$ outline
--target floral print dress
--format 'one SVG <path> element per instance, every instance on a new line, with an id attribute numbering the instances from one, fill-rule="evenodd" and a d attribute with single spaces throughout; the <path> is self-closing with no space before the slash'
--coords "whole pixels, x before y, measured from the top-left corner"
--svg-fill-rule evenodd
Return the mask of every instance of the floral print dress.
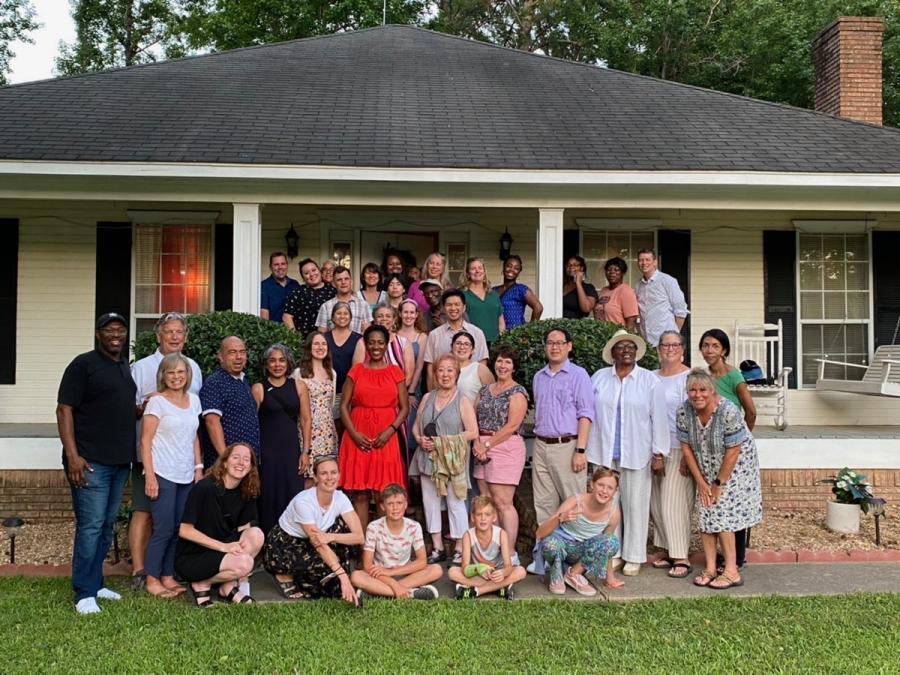
<path id="1" fill-rule="evenodd" d="M 334 420 L 332 416 L 333 384 L 332 380 L 321 380 L 314 378 L 302 378 L 298 379 L 306 386 L 309 393 L 311 412 L 311 440 L 303 439 L 304 447 L 311 449 L 310 464 L 306 474 L 308 478 L 313 478 L 313 462 L 316 457 L 324 455 L 338 455 L 338 440 Z"/>
<path id="2" fill-rule="evenodd" d="M 762 520 L 762 502 L 759 464 L 755 442 L 744 422 L 742 412 L 727 399 L 722 398 L 707 424 L 703 425 L 690 402 L 686 400 L 678 410 L 676 420 L 679 440 L 691 447 L 701 472 L 709 485 L 716 478 L 728 448 L 739 446 L 740 450 L 738 461 L 728 480 L 722 487 L 719 502 L 709 507 L 699 506 L 699 530 L 706 533 L 733 532 L 749 528 Z"/>

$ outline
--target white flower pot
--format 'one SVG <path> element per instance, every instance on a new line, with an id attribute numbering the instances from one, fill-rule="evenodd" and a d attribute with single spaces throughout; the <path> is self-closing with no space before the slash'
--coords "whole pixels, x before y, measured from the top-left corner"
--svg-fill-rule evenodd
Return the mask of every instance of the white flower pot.
<path id="1" fill-rule="evenodd" d="M 829 500 L 826 504 L 826 525 L 830 530 L 841 533 L 851 534 L 855 534 L 859 532 L 861 511 L 859 504 L 844 504 Z"/>

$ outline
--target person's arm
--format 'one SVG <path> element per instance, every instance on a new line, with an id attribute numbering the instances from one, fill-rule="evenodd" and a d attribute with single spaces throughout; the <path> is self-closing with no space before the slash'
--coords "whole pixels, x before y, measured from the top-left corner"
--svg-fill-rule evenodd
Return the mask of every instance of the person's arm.
<path id="1" fill-rule="evenodd" d="M 224 432 L 221 422 L 221 416 L 216 413 L 207 413 L 203 418 L 205 427 L 210 441 L 218 455 L 224 454 L 226 447 Z"/>
<path id="2" fill-rule="evenodd" d="M 717 475 L 720 485 L 712 484 L 709 489 L 712 504 L 716 504 L 719 500 L 723 486 L 728 482 L 737 463 L 739 458 L 741 449 L 740 446 L 734 446 L 726 449 L 719 469 Z"/>
<path id="3" fill-rule="evenodd" d="M 494 383 L 495 379 L 493 374 L 486 364 L 483 362 L 479 362 L 477 370 L 480 381 L 482 385 L 486 385 Z"/>
<path id="4" fill-rule="evenodd" d="M 195 462 L 194 467 L 194 483 L 199 482 L 203 477 L 202 454 L 199 436 L 195 434 L 193 441 L 193 453 Z"/>
<path id="5" fill-rule="evenodd" d="M 415 557 L 404 565 L 392 568 L 384 568 L 384 574 L 389 577 L 405 576 L 424 569 L 427 565 L 427 560 L 424 546 L 414 551 Z"/>
<path id="6" fill-rule="evenodd" d="M 315 323 L 317 330 L 322 333 L 328 332 L 328 321 L 329 315 L 326 307 L 328 303 L 326 302 L 321 305 L 318 311 Z"/>
<path id="7" fill-rule="evenodd" d="M 461 555 L 461 567 L 463 570 L 472 563 L 471 548 L 471 543 L 468 531 L 463 533 L 461 541 L 462 548 Z"/>
<path id="8" fill-rule="evenodd" d="M 508 536 L 505 530 L 501 529 L 500 536 L 500 544 L 501 554 L 503 561 L 503 566 L 501 569 L 493 571 L 500 576 L 494 581 L 501 581 L 509 576 L 513 570 L 513 566 L 511 562 L 510 545 Z"/>
<path id="9" fill-rule="evenodd" d="M 690 445 L 682 441 L 681 444 L 683 458 L 687 465 L 689 470 L 695 481 L 698 495 L 702 504 L 706 507 L 711 506 L 711 491 L 709 486 L 700 470 L 696 457 Z"/>
<path id="10" fill-rule="evenodd" d="M 543 310 L 543 305 L 531 289 L 528 289 L 524 297 L 524 301 L 532 310 L 530 321 L 533 322 L 540 320 Z"/>
<path id="11" fill-rule="evenodd" d="M 416 372 L 416 359 L 410 342 L 408 340 L 404 342 L 403 349 L 404 371 L 406 377 L 405 382 L 408 394 L 411 388 Z"/>
<path id="12" fill-rule="evenodd" d="M 270 316 L 269 310 L 264 308 L 261 308 L 259 314 L 260 318 L 265 319 L 263 320 L 268 320 Z"/>
<path id="13" fill-rule="evenodd" d="M 502 313 L 501 313 L 499 317 L 498 324 L 499 322 L 499 333 L 501 334 L 505 332 L 506 332 L 506 326 L 505 319 Z"/>
<path id="14" fill-rule="evenodd" d="M 286 312 L 282 314 L 282 321 L 284 325 L 288 328 L 292 330 L 296 330 L 296 328 L 293 315 Z"/>
<path id="15" fill-rule="evenodd" d="M 264 397 L 264 391 L 262 383 L 254 383 L 251 388 L 251 393 L 256 403 L 256 408 L 258 412 Z"/>
<path id="16" fill-rule="evenodd" d="M 146 414 L 143 419 L 141 427 L 140 450 L 141 461 L 143 465 L 145 477 L 145 493 L 148 499 L 153 500 L 157 499 L 159 494 L 159 488 L 155 473 L 152 452 L 152 442 L 159 425 L 159 418 L 154 414 Z"/>
<path id="17" fill-rule="evenodd" d="M 748 429 L 752 431 L 755 424 L 757 413 L 753 399 L 746 382 L 740 382 L 736 388 L 736 392 L 744 412 L 744 420 Z"/>
<path id="18" fill-rule="evenodd" d="M 620 508 L 617 504 L 612 507 L 613 508 L 613 512 L 604 531 L 607 535 L 614 535 L 621 519 L 621 512 Z"/>
<path id="19" fill-rule="evenodd" d="M 302 440 L 301 452 L 298 465 L 298 473 L 302 475 L 307 472 L 310 462 L 310 451 L 312 443 L 312 426 L 311 403 L 308 388 L 301 380 L 296 379 L 295 383 L 300 405 L 299 410 L 300 424 Z"/>
<path id="20" fill-rule="evenodd" d="M 672 309 L 678 329 L 681 330 L 688 314 L 688 309 L 684 294 L 674 277 L 668 277 L 665 287 L 670 305 Z"/>
<path id="21" fill-rule="evenodd" d="M 300 523 L 300 525 L 309 537 L 311 542 L 318 550 L 322 546 L 328 547 L 329 544 L 334 543 L 344 544 L 349 546 L 360 545 L 364 544 L 364 536 L 359 518 L 355 511 L 351 510 L 341 514 L 341 515 L 351 532 L 347 533 L 332 533 L 322 532 L 313 524 Z"/>
<path id="22" fill-rule="evenodd" d="M 56 411 L 58 431 L 63 447 L 66 460 L 66 470 L 69 481 L 77 488 L 87 485 L 87 473 L 94 471 L 89 463 L 81 457 L 77 450 L 74 427 L 74 410 L 72 406 L 58 403 Z"/>
<path id="23" fill-rule="evenodd" d="M 350 403 L 353 395 L 354 385 L 353 379 L 348 376 L 345 381 L 342 389 L 340 406 L 341 420 L 347 433 L 358 447 L 364 452 L 372 449 L 372 445 L 368 438 L 358 432 L 353 424 L 350 413 Z"/>
<path id="24" fill-rule="evenodd" d="M 363 340 L 358 340 L 354 349 L 351 364 L 355 365 L 364 361 L 365 357 L 365 346 Z"/>
<path id="25" fill-rule="evenodd" d="M 625 327 L 630 330 L 634 330 L 637 323 L 639 312 L 639 305 L 636 294 L 632 288 L 626 284 L 623 284 L 623 287 L 619 294 L 622 312 L 625 320 Z"/>
<path id="26" fill-rule="evenodd" d="M 409 412 L 409 398 L 405 379 L 396 383 L 399 404 L 397 415 L 390 425 L 377 436 L 373 444 L 374 449 L 380 448 L 384 446 L 393 434 L 398 433 Z"/>
<path id="27" fill-rule="evenodd" d="M 234 542 L 228 543 L 217 540 L 205 534 L 196 528 L 193 523 L 181 522 L 179 529 L 179 536 L 184 539 L 192 542 L 204 547 L 221 553 L 232 554 L 240 554 L 244 552 L 239 542 Z"/>
<path id="28" fill-rule="evenodd" d="M 540 540 L 545 538 L 564 522 L 568 522 L 575 519 L 578 514 L 573 514 L 576 504 L 576 496 L 573 495 L 567 498 L 549 518 L 539 525 L 535 533 L 535 539 Z"/>
<path id="29" fill-rule="evenodd" d="M 410 394 L 418 390 L 424 366 L 424 350 L 427 340 L 425 334 L 419 334 L 416 339 L 419 345 L 419 350 L 415 365 L 414 377 L 409 387 Z"/>
<path id="30" fill-rule="evenodd" d="M 637 323 L 637 315 L 633 316 L 625 317 L 625 328 L 629 330 L 634 330 Z M 680 325 L 679 328 L 680 330 Z"/>
<path id="31" fill-rule="evenodd" d="M 587 464 L 586 453 L 580 453 L 576 450 L 580 448 L 586 448 L 592 422 L 588 417 L 579 417 L 578 420 L 577 432 L 576 449 L 573 453 L 571 462 L 573 471 L 579 473 L 586 470 Z"/>
<path id="32" fill-rule="evenodd" d="M 433 364 L 427 361 L 425 365 L 426 371 L 426 378 L 427 390 L 431 391 L 435 389 L 434 375 L 433 370 Z"/>
<path id="33" fill-rule="evenodd" d="M 574 278 L 575 284 L 575 289 L 577 294 L 579 307 L 580 311 L 584 314 L 590 314 L 596 304 L 597 300 L 595 296 L 591 297 L 587 292 L 583 279 L 583 274 L 577 273 Z"/>
<path id="34" fill-rule="evenodd" d="M 461 420 L 463 424 L 464 430 L 463 434 L 466 441 L 472 441 L 478 439 L 478 427 L 475 412 L 472 403 L 465 397 L 460 394 L 459 407 Z"/>

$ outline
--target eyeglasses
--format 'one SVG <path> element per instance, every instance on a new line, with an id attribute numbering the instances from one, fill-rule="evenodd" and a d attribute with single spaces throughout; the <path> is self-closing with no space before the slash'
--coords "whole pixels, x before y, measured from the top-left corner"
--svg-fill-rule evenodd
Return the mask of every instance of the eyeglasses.
<path id="1" fill-rule="evenodd" d="M 661 343 L 659 346 L 660 349 L 675 349 L 683 347 L 683 343 Z"/>
<path id="2" fill-rule="evenodd" d="M 473 344 L 467 341 L 458 340 L 452 344 L 455 347 L 474 348 Z"/>
<path id="3" fill-rule="evenodd" d="M 569 341 L 561 340 L 563 341 L 546 341 L 545 346 L 552 348 L 557 348 L 565 346 Z"/>

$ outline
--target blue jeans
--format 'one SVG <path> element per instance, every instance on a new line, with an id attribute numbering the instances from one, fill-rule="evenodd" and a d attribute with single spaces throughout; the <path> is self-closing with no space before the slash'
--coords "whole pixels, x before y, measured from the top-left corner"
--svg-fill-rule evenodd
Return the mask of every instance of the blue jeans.
<path id="1" fill-rule="evenodd" d="M 149 501 L 153 527 L 151 537 L 146 551 L 144 568 L 146 575 L 158 579 L 164 576 L 173 576 L 176 545 L 178 540 L 178 532 L 187 497 L 194 483 L 178 484 L 163 478 L 157 474 L 156 477 L 159 488 L 157 499 Z"/>
<path id="2" fill-rule="evenodd" d="M 112 542 L 113 530 L 121 503 L 123 491 L 129 474 L 129 465 L 106 465 L 91 461 L 92 471 L 86 473 L 86 486 L 78 488 L 70 485 L 75 517 L 75 534 L 72 561 L 72 584 L 76 603 L 85 598 L 94 597 L 103 586 L 103 563 Z"/>

